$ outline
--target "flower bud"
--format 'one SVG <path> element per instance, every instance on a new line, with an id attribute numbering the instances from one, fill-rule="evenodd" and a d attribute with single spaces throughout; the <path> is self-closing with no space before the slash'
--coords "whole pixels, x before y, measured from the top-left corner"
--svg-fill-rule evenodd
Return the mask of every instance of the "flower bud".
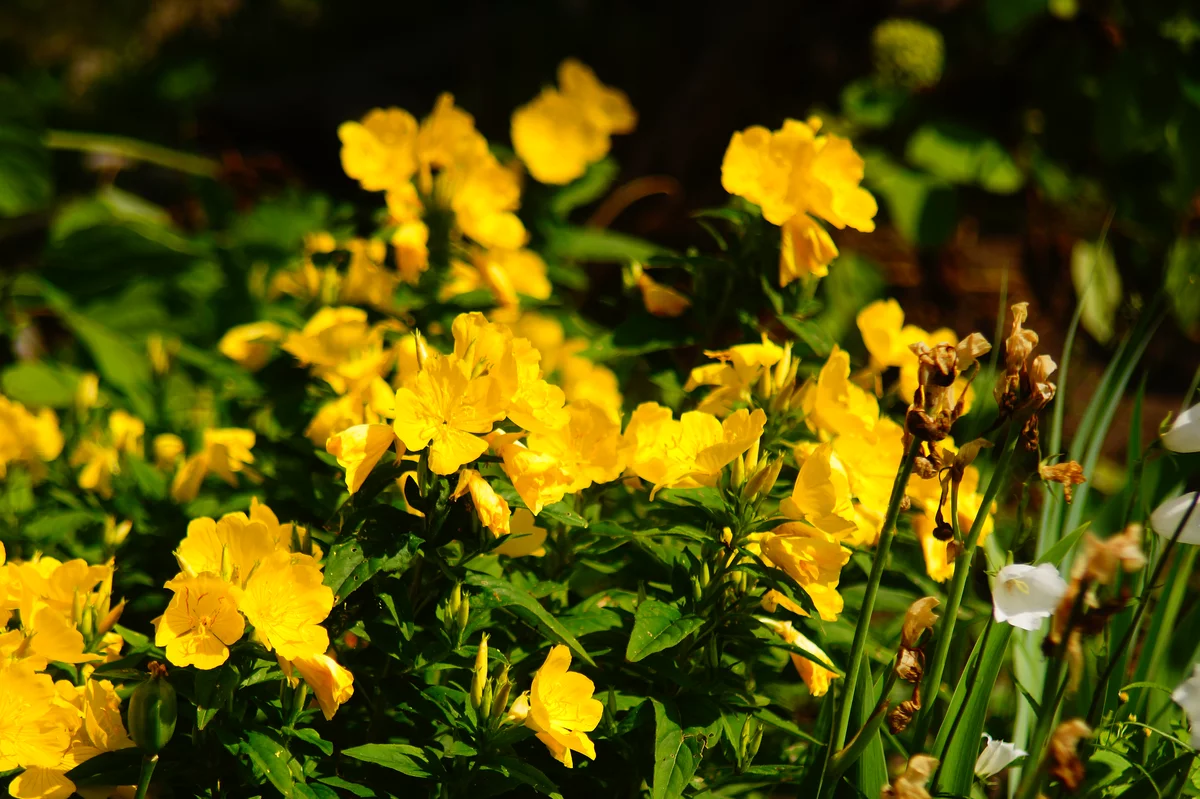
<path id="1" fill-rule="evenodd" d="M 492 721 L 496 724 L 505 715 L 512 684 L 508 676 L 508 665 L 504 665 L 500 674 L 496 679 L 496 688 L 490 714 Z"/>
<path id="2" fill-rule="evenodd" d="M 746 477 L 746 470 L 743 459 L 735 457 L 732 461 L 730 467 L 730 487 L 741 487 L 745 481 Z"/>
<path id="3" fill-rule="evenodd" d="M 456 615 L 456 620 L 457 632 L 460 639 L 467 629 L 470 612 L 470 602 L 464 599 L 459 605 Z"/>
<path id="4" fill-rule="evenodd" d="M 129 699 L 127 715 L 129 734 L 136 745 L 148 754 L 157 755 L 167 744 L 173 735 L 177 713 L 176 691 L 166 679 L 167 669 L 157 662 L 151 662 L 148 667 L 151 677 L 136 688 Z"/>
<path id="5" fill-rule="evenodd" d="M 494 697 L 494 687 L 492 681 L 489 679 L 484 682 L 479 709 L 480 717 L 485 719 L 490 717 L 492 709 Z"/>
<path id="6" fill-rule="evenodd" d="M 222 548 L 220 570 L 220 577 L 227 582 L 232 580 L 233 574 L 233 566 L 231 554 L 227 545 L 223 545 Z"/>
<path id="7" fill-rule="evenodd" d="M 754 474 L 758 465 L 760 440 L 756 438 L 744 455 L 744 464 L 746 475 Z"/>
<path id="8" fill-rule="evenodd" d="M 703 599 L 703 590 L 699 578 L 695 575 L 691 575 L 691 584 L 693 599 L 697 604 Z"/>
<path id="9" fill-rule="evenodd" d="M 488 648 L 487 649 L 488 634 L 483 632 L 477 651 L 470 691 L 470 699 L 473 706 L 477 708 L 482 706 L 484 688 L 487 680 Z"/>

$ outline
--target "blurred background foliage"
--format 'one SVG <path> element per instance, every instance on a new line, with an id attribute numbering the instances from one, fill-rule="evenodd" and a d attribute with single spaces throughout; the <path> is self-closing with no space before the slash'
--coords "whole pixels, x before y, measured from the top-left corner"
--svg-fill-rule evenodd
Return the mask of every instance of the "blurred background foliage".
<path id="1" fill-rule="evenodd" d="M 76 363 L 92 362 L 135 412 L 167 428 L 200 429 L 196 414 L 227 402 L 253 403 L 257 387 L 211 351 L 223 331 L 254 316 L 248 278 L 294 261 L 305 233 L 325 229 L 350 233 L 368 229 L 365 196 L 341 171 L 335 127 L 377 105 L 427 109 L 440 91 L 451 91 L 492 141 L 506 141 L 510 111 L 534 95 L 564 56 L 576 55 L 630 95 L 641 122 L 569 199 L 528 187 L 525 210 L 561 203 L 576 222 L 653 240 L 683 255 L 679 278 L 703 279 L 696 252 L 714 247 L 707 220 L 693 212 L 729 203 L 718 178 L 721 156 L 733 130 L 816 113 L 867 156 L 866 184 L 881 200 L 880 231 L 836 235 L 842 253 L 813 308 L 818 324 L 794 327 L 817 356 L 853 330 L 856 311 L 885 292 L 897 296 L 914 324 L 991 332 L 1004 300 L 1030 300 L 1048 352 L 1060 354 L 1072 310 L 1082 297 L 1084 334 L 1076 338 L 1070 389 L 1089 394 L 1140 310 L 1163 301 L 1168 317 L 1146 353 L 1143 419 L 1148 433 L 1178 402 L 1200 365 L 1200 13 L 1183 0 L 917 0 L 837 3 L 711 2 L 334 3 L 317 0 L 9 0 L 0 9 L 0 236 L 4 305 L 4 393 L 35 405 L 68 406 L 76 376 L 35 361 L 39 352 L 77 349 Z M 706 348 L 739 341 L 759 320 L 720 317 L 725 308 L 699 309 L 685 322 L 626 317 L 620 260 L 664 252 L 576 227 L 538 231 L 559 289 L 575 291 L 587 319 L 615 331 L 601 345 L 648 354 L 644 391 L 673 403 L 680 398 L 678 378 Z M 1101 492 L 1120 486 L 1124 436 L 1114 436 L 1094 484 Z M 154 386 L 157 362 L 169 356 L 188 366 L 163 386 Z M 1118 410 L 1115 429 L 1128 430 L 1132 399 Z"/>

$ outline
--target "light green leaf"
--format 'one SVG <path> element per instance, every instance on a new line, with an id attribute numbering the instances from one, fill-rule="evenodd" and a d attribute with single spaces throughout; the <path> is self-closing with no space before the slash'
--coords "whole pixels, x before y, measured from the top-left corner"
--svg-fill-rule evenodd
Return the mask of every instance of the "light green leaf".
<path id="1" fill-rule="evenodd" d="M 589 166 L 584 175 L 555 192 L 549 204 L 552 212 L 564 219 L 572 210 L 597 200 L 607 192 L 619 173 L 619 166 L 613 158 L 606 157 Z"/>
<path id="2" fill-rule="evenodd" d="M 1177 240 L 1168 255 L 1165 274 L 1165 291 L 1170 300 L 1172 312 L 1186 332 L 1193 337 L 1200 336 L 1200 239 L 1192 238 L 1182 238 Z"/>
<path id="3" fill-rule="evenodd" d="M 543 255 L 548 261 L 565 259 L 598 262 L 621 262 L 636 261 L 643 262 L 658 254 L 669 254 L 669 251 L 649 241 L 599 228 L 563 226 L 546 229 Z"/>
<path id="4" fill-rule="evenodd" d="M 42 362 L 20 362 L 6 369 L 0 377 L 0 386 L 9 398 L 35 408 L 48 407 L 61 409 L 71 407 L 81 372 L 65 365 Z"/>
<path id="5" fill-rule="evenodd" d="M 342 754 L 361 761 L 373 763 L 410 776 L 420 778 L 429 778 L 431 774 L 426 753 L 420 748 L 404 744 L 366 744 L 343 750 Z"/>
<path id="6" fill-rule="evenodd" d="M 1121 280 L 1111 249 L 1106 244 L 1078 240 L 1073 247 L 1070 267 L 1073 284 L 1082 307 L 1081 324 L 1098 342 L 1106 344 L 1111 340 L 1114 333 L 1114 319 L 1123 297 Z"/>
<path id="7" fill-rule="evenodd" d="M 1024 182 L 1024 175 L 1003 147 L 997 142 L 972 129 L 953 123 L 932 123 L 921 126 L 910 138 L 906 147 L 906 160 L 911 164 L 952 183 L 977 185 L 992 193 L 1009 194 L 1018 190 Z"/>
<path id="8" fill-rule="evenodd" d="M 1089 521 L 1061 539 L 1035 560 L 1035 564 L 1048 563 L 1059 567 L 1062 561 L 1072 550 L 1082 536 L 1090 526 Z"/>
<path id="9" fill-rule="evenodd" d="M 632 662 L 637 662 L 650 655 L 673 647 L 702 626 L 704 621 L 701 617 L 691 615 L 685 616 L 673 606 L 651 599 L 646 599 L 637 608 L 634 624 L 626 650 L 626 659 Z"/>
<path id="10" fill-rule="evenodd" d="M 272 737 L 260 731 L 252 730 L 242 742 L 241 750 L 283 796 L 292 797 L 295 781 L 288 763 L 291 758 L 283 744 Z"/>

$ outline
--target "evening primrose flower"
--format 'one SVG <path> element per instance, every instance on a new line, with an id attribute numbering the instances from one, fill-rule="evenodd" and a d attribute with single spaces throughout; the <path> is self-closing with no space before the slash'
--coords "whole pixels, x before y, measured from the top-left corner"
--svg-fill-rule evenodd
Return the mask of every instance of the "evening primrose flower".
<path id="1" fill-rule="evenodd" d="M 78 486 L 87 491 L 91 491 L 106 499 L 112 497 L 112 477 L 120 470 L 119 451 L 93 438 L 82 440 L 71 455 L 70 462 L 71 466 L 82 466 L 78 476 Z"/>
<path id="2" fill-rule="evenodd" d="M 329 648 L 328 632 L 319 624 L 327 618 L 334 604 L 333 591 L 324 584 L 321 571 L 310 558 L 282 551 L 276 551 L 261 562 L 250 577 L 238 602 L 239 608 L 254 627 L 256 637 L 268 650 L 277 652 L 278 656 L 290 660 L 322 654 Z"/>
<path id="3" fill-rule="evenodd" d="M 877 204 L 873 196 L 859 185 L 863 176 L 864 162 L 846 139 L 832 134 L 819 135 L 821 120 L 813 118 L 805 122 L 788 119 L 777 132 L 756 125 L 733 135 L 722 163 L 722 184 L 726 190 L 760 206 L 764 217 L 773 224 L 783 226 L 780 269 L 781 286 L 806 275 L 823 276 L 838 251 L 830 238 L 815 220 L 819 218 L 839 229 L 850 227 L 865 232 L 873 231 Z"/>
<path id="4" fill-rule="evenodd" d="M 1168 431 L 1162 434 L 1161 439 L 1164 447 L 1171 451 L 1179 453 L 1187 453 L 1200 452 L 1200 402 L 1178 415 Z"/>
<path id="5" fill-rule="evenodd" d="M 412 114 L 399 108 L 373 109 L 359 122 L 345 122 L 338 128 L 338 136 L 342 143 L 341 157 L 343 168 L 348 176 L 359 181 L 362 188 L 368 191 L 386 190 L 407 182 L 417 169 L 415 147 L 418 125 Z"/>
<path id="6" fill-rule="evenodd" d="M 1177 687 L 1172 694 L 1172 700 L 1183 708 L 1191 726 L 1191 744 L 1194 749 L 1200 749 L 1200 664 L 1193 666 L 1192 675 Z"/>
<path id="7" fill-rule="evenodd" d="M 1027 756 L 1027 752 L 1018 748 L 1012 743 L 992 738 L 984 732 L 983 737 L 986 741 L 985 747 L 978 757 L 974 769 L 975 775 L 985 780 L 997 774 L 1007 768 L 1019 758 Z"/>
<path id="8" fill-rule="evenodd" d="M 240 588 L 262 560 L 275 551 L 276 545 L 271 532 L 262 520 L 252 520 L 242 513 L 233 513 L 216 520 L 206 516 L 189 521 L 186 535 L 174 552 L 183 575 L 194 576 L 206 573 L 217 574 Z"/>
<path id="9" fill-rule="evenodd" d="M 761 539 L 762 552 L 771 564 L 787 573 L 811 598 L 819 616 L 826 621 L 836 621 L 845 603 L 837 590 L 841 568 L 849 561 L 850 551 L 833 538 L 804 523 L 793 522 L 781 525 Z M 778 594 L 769 602 L 771 611 L 775 603 L 783 604 L 799 615 L 810 615 Z"/>
<path id="10" fill-rule="evenodd" d="M 522 248 L 514 250 L 497 249 L 477 250 L 473 252 L 469 263 L 461 260 L 452 261 L 449 279 L 442 287 L 439 294 L 440 299 L 448 300 L 473 291 L 488 290 L 500 306 L 513 307 L 519 305 L 521 296 L 544 300 L 549 298 L 551 291 L 546 264 L 538 254 L 531 250 Z"/>
<path id="11" fill-rule="evenodd" d="M 784 349 L 772 343 L 764 332 L 761 343 L 738 344 L 726 350 L 705 351 L 704 355 L 717 361 L 697 367 L 692 370 L 684 387 L 685 392 L 705 385 L 714 387 L 696 409 L 723 417 L 731 412 L 735 403 L 748 401 L 753 387 L 763 371 L 777 364 L 784 355 Z"/>
<path id="12" fill-rule="evenodd" d="M 221 579 L 219 575 L 208 572 L 192 577 L 182 575 L 164 584 L 174 595 L 158 622 L 154 645 L 165 648 L 168 661 L 177 667 L 192 665 L 203 670 L 217 668 L 228 659 L 229 647 L 242 638 L 246 624 L 238 609 L 239 589 Z"/>
<path id="13" fill-rule="evenodd" d="M 879 419 L 879 407 L 876 398 L 849 380 L 850 364 L 848 353 L 836 346 L 819 373 L 816 382 L 807 384 L 801 395 L 801 404 L 805 414 L 805 421 L 809 428 L 826 437 L 848 434 L 871 437 L 875 426 Z"/>
<path id="14" fill-rule="evenodd" d="M 396 435 L 389 424 L 360 424 L 346 429 L 330 437 L 326 443 L 326 451 L 337 458 L 339 464 L 345 471 L 345 478 L 348 490 L 352 495 L 358 491 L 369 474 L 385 453 L 396 441 Z"/>
<path id="15" fill-rule="evenodd" d="M 651 499 L 661 488 L 689 488 L 714 484 L 724 466 L 748 450 L 761 437 L 766 418 L 762 408 L 751 412 L 743 408 L 722 421 L 710 414 L 695 411 L 682 414 L 679 420 L 674 420 L 670 409 L 651 402 L 641 404 L 634 412 L 624 434 L 624 442 L 629 466 L 637 476 L 654 484 Z"/>
<path id="16" fill-rule="evenodd" d="M 395 290 L 401 279 L 399 274 L 382 265 L 386 256 L 386 243 L 380 240 L 352 239 L 344 246 L 351 256 L 339 288 L 338 301 L 346 304 L 367 306 L 386 313 L 395 308 Z"/>
<path id="17" fill-rule="evenodd" d="M 108 420 L 109 430 L 113 447 L 120 452 L 141 454 L 143 449 L 142 441 L 146 427 L 142 420 L 122 410 L 117 409 L 111 413 Z"/>
<path id="18" fill-rule="evenodd" d="M 836 536 L 847 534 L 857 527 L 852 504 L 849 478 L 846 470 L 835 453 L 831 444 L 826 443 L 818 446 L 803 460 L 791 495 L 780 502 L 780 512 L 791 518 L 806 521 L 823 532 Z"/>
<path id="19" fill-rule="evenodd" d="M 0 478 L 5 477 L 9 463 L 22 463 L 36 479 L 44 475 L 46 471 L 43 464 L 54 460 L 60 455 L 63 448 L 63 438 L 55 413 L 49 409 L 42 409 L 35 415 L 23 405 L 0 395 Z"/>
<path id="20" fill-rule="evenodd" d="M 583 175 L 589 165 L 603 158 L 610 148 L 610 135 L 632 132 L 638 119 L 625 94 L 601 83 L 591 69 L 574 59 L 567 59 L 561 63 L 558 72 L 558 88 L 547 88 L 533 101 L 515 111 L 512 117 L 511 138 L 514 148 L 534 178 L 545 184 L 564 185 Z"/>
<path id="21" fill-rule="evenodd" d="M 510 510 L 506 500 L 498 495 L 477 470 L 464 469 L 459 472 L 459 481 L 450 499 L 457 499 L 469 492 L 481 523 L 489 529 L 498 538 L 509 534 Z"/>
<path id="22" fill-rule="evenodd" d="M 1159 536 L 1168 539 L 1172 538 L 1183 525 L 1178 538 L 1179 542 L 1192 545 L 1200 545 L 1200 504 L 1197 504 L 1196 496 L 1197 492 L 1191 492 L 1161 503 L 1151 514 L 1150 525 Z"/>
<path id="23" fill-rule="evenodd" d="M 810 639 L 794 627 L 792 622 L 763 618 L 759 618 L 761 622 L 784 639 L 786 643 L 804 650 L 810 656 L 806 657 L 794 652 L 789 653 L 795 669 L 808 688 L 811 696 L 820 697 L 827 693 L 832 680 L 839 677 L 829 656 Z"/>
<path id="24" fill-rule="evenodd" d="M 17 662 L 0 669 L 0 770 L 7 771 L 22 768 L 53 767 L 59 764 L 70 743 L 69 714 L 54 701 L 56 694 L 54 683 L 49 675 L 36 673 L 28 663 Z"/>
<path id="25" fill-rule="evenodd" d="M 654 316 L 666 318 L 673 318 L 681 316 L 692 304 L 690 299 L 675 289 L 655 281 L 642 271 L 635 282 L 641 294 L 646 310 Z"/>
<path id="26" fill-rule="evenodd" d="M 353 696 L 353 674 L 324 653 L 315 655 L 299 657 L 289 662 L 311 688 L 326 720 L 332 720 L 338 708 Z"/>
<path id="27" fill-rule="evenodd" d="M 167 469 L 175 465 L 183 455 L 186 448 L 182 439 L 177 435 L 169 433 L 156 435 L 152 443 L 152 448 L 156 467 L 160 469 Z"/>
<path id="28" fill-rule="evenodd" d="M 1008 564 L 997 573 L 993 593 L 994 618 L 999 622 L 1006 622 L 1021 629 L 1035 631 L 1041 627 L 1042 621 L 1053 614 L 1067 588 L 1066 582 L 1052 564 L 1044 563 L 1036 566 L 1028 564 Z"/>
<path id="29" fill-rule="evenodd" d="M 218 350 L 228 358 L 250 371 L 256 371 L 262 368 L 271 357 L 275 344 L 284 338 L 285 333 L 282 327 L 274 322 L 262 321 L 234 327 L 227 331 L 218 343 Z"/>
<path id="30" fill-rule="evenodd" d="M 513 712 L 518 717 L 524 712 L 524 722 L 548 748 L 552 756 L 568 768 L 572 768 L 572 751 L 595 760 L 595 747 L 587 733 L 595 729 L 603 715 L 603 704 L 593 697 L 595 684 L 584 675 L 568 671 L 571 663 L 571 652 L 566 646 L 556 645 L 550 651 L 542 667 L 535 673 L 530 694 L 520 698 L 514 703 Z"/>

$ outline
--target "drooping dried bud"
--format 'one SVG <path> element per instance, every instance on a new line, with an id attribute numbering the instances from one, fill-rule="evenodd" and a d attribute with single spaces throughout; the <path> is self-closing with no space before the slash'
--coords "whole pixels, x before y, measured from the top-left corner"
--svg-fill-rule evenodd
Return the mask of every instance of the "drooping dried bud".
<path id="1" fill-rule="evenodd" d="M 1009 336 L 1006 340 L 1005 360 L 1006 364 L 1006 371 L 1011 374 L 1018 374 L 1028 357 L 1039 342 L 1038 334 L 1031 330 L 1024 329 L 1023 325 L 1028 316 L 1028 302 L 1021 302 L 1011 306 L 1013 320 Z"/>
<path id="2" fill-rule="evenodd" d="M 1143 568 L 1147 562 L 1142 547 L 1142 528 L 1140 524 L 1131 524 L 1121 533 L 1102 540 L 1088 533 L 1084 541 L 1084 557 L 1076 559 L 1072 574 L 1074 578 L 1109 586 L 1114 582 L 1118 569 L 1128 573 Z"/>
<path id="3" fill-rule="evenodd" d="M 901 645 L 906 648 L 914 648 L 925 631 L 931 629 L 939 617 L 932 611 L 941 603 L 936 597 L 928 596 L 919 599 L 912 603 L 907 611 L 902 625 L 901 638 Z"/>
<path id="4" fill-rule="evenodd" d="M 900 648 L 895 669 L 897 677 L 906 682 L 917 684 L 924 676 L 924 656 L 922 650 L 916 649 Z"/>
<path id="5" fill-rule="evenodd" d="M 959 370 L 965 370 L 980 357 L 991 350 L 991 345 L 981 333 L 974 332 L 961 341 L 956 348 Z"/>
<path id="6" fill-rule="evenodd" d="M 1060 781 L 1067 791 L 1074 791 L 1082 782 L 1085 772 L 1085 767 L 1076 750 L 1081 739 L 1091 736 L 1091 730 L 1082 719 L 1072 719 L 1060 723 L 1053 733 L 1049 743 L 1049 773 Z"/>
<path id="7" fill-rule="evenodd" d="M 965 474 L 966 468 L 973 463 L 982 449 L 990 448 L 994 445 L 986 439 L 978 438 L 964 444 L 955 456 L 951 466 L 951 479 L 956 483 L 961 482 Z"/>
<path id="8" fill-rule="evenodd" d="M 1047 482 L 1056 482 L 1063 485 L 1064 496 L 1067 503 L 1071 502 L 1073 495 L 1073 487 L 1086 482 L 1081 465 L 1075 461 L 1066 461 L 1055 465 L 1039 465 L 1039 473 L 1042 479 Z"/>
<path id="9" fill-rule="evenodd" d="M 902 732 L 908 727 L 920 707 L 919 701 L 911 698 L 900 703 L 889 712 L 886 720 L 890 731 L 895 734 Z"/>
<path id="10" fill-rule="evenodd" d="M 881 793 L 882 799 L 931 799 L 926 786 L 940 762 L 937 759 L 925 754 L 918 754 L 910 757 L 905 772 L 894 780 L 890 786 L 886 786 Z"/>
<path id="11" fill-rule="evenodd" d="M 954 530 L 952 525 L 945 521 L 942 516 L 941 509 L 939 509 L 935 519 L 935 525 L 933 531 L 933 535 L 936 540 L 944 542 L 948 542 L 954 540 Z"/>
<path id="12" fill-rule="evenodd" d="M 919 456 L 914 461 L 914 473 L 922 479 L 933 479 L 937 473 L 937 468 L 927 457 Z"/>

